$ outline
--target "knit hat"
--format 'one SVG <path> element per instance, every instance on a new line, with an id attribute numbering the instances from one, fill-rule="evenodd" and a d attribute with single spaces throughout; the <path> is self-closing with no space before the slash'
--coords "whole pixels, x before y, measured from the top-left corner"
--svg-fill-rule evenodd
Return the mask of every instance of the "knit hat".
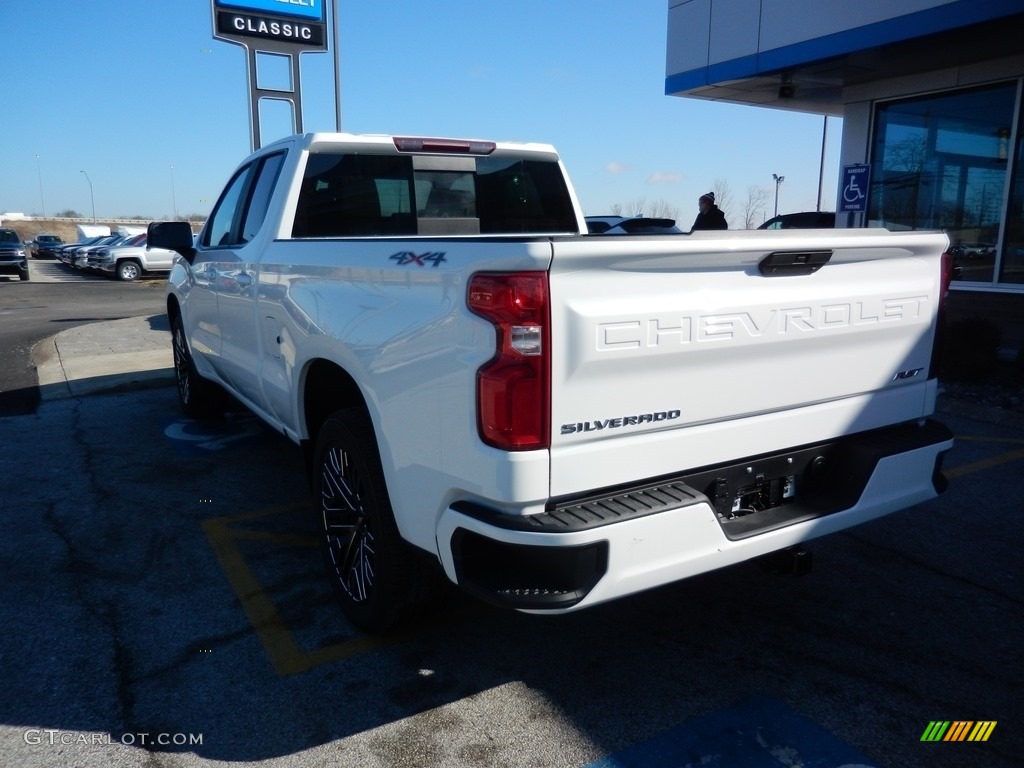
<path id="1" fill-rule="evenodd" d="M 706 201 L 713 205 L 715 204 L 715 193 L 712 191 L 701 196 L 699 199 L 700 202 Z"/>

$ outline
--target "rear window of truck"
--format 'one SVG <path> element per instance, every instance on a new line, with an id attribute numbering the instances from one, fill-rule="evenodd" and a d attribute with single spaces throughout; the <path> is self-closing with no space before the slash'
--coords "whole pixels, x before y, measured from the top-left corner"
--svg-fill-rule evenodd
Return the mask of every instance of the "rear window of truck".
<path id="1" fill-rule="evenodd" d="M 576 218 L 561 169 L 556 162 L 511 156 L 461 157 L 319 153 L 308 154 L 291 236 L 298 238 L 483 234 L 576 233 Z"/>

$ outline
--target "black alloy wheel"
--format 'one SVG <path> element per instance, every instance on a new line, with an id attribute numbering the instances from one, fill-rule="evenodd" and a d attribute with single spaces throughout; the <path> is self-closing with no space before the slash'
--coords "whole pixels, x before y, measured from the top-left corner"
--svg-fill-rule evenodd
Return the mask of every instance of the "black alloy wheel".
<path id="1" fill-rule="evenodd" d="M 393 628 L 419 613 L 426 601 L 429 578 L 425 578 L 422 556 L 402 540 L 396 527 L 370 419 L 362 410 L 351 409 L 334 413 L 320 428 L 314 455 L 314 489 L 319 505 L 322 541 L 325 560 L 335 593 L 346 616 L 353 625 L 367 632 L 382 632 Z"/>
<path id="2" fill-rule="evenodd" d="M 173 362 L 179 402 L 185 415 L 194 418 L 209 418 L 222 413 L 226 405 L 226 392 L 216 384 L 202 378 L 195 369 L 180 315 L 175 315 L 171 320 Z"/>

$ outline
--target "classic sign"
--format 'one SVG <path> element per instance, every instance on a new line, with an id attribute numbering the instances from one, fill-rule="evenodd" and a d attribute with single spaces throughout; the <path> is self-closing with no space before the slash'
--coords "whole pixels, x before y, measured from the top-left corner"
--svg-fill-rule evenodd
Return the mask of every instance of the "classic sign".
<path id="1" fill-rule="evenodd" d="M 267 50 L 277 50 L 279 45 L 286 50 L 322 50 L 326 49 L 325 18 L 325 8 L 323 0 L 213 0 L 214 30 L 216 38 L 243 44 L 249 41 L 261 41 L 264 46 L 271 45 Z"/>

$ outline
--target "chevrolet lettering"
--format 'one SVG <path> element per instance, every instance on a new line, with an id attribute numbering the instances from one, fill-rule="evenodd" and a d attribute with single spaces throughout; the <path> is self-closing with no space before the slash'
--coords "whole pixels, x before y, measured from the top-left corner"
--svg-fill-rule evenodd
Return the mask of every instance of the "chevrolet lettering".
<path id="1" fill-rule="evenodd" d="M 592 236 L 556 148 L 546 144 L 435 137 L 316 133 L 286 137 L 251 154 L 234 170 L 196 242 L 186 221 L 150 224 L 149 245 L 177 252 L 165 294 L 179 401 L 188 416 L 214 416 L 237 400 L 301 448 L 325 570 L 348 621 L 364 631 L 384 631 L 423 615 L 447 580 L 479 598 L 510 609 L 546 615 L 574 611 L 785 549 L 930 500 L 946 489 L 941 460 L 953 444 L 951 432 L 933 419 L 939 374 L 933 348 L 951 273 L 944 233 L 869 229 L 762 230 Z M 228 32 L 305 37 L 303 24 L 235 13 Z M 814 255 L 814 270 L 798 268 Z"/>
<path id="2" fill-rule="evenodd" d="M 598 324 L 597 349 L 606 351 L 705 342 L 724 342 L 798 333 L 828 332 L 868 325 L 928 322 L 926 295 L 827 305 L 774 308 L 759 313 L 747 311 L 684 316 L 668 316 L 602 323 Z"/>

